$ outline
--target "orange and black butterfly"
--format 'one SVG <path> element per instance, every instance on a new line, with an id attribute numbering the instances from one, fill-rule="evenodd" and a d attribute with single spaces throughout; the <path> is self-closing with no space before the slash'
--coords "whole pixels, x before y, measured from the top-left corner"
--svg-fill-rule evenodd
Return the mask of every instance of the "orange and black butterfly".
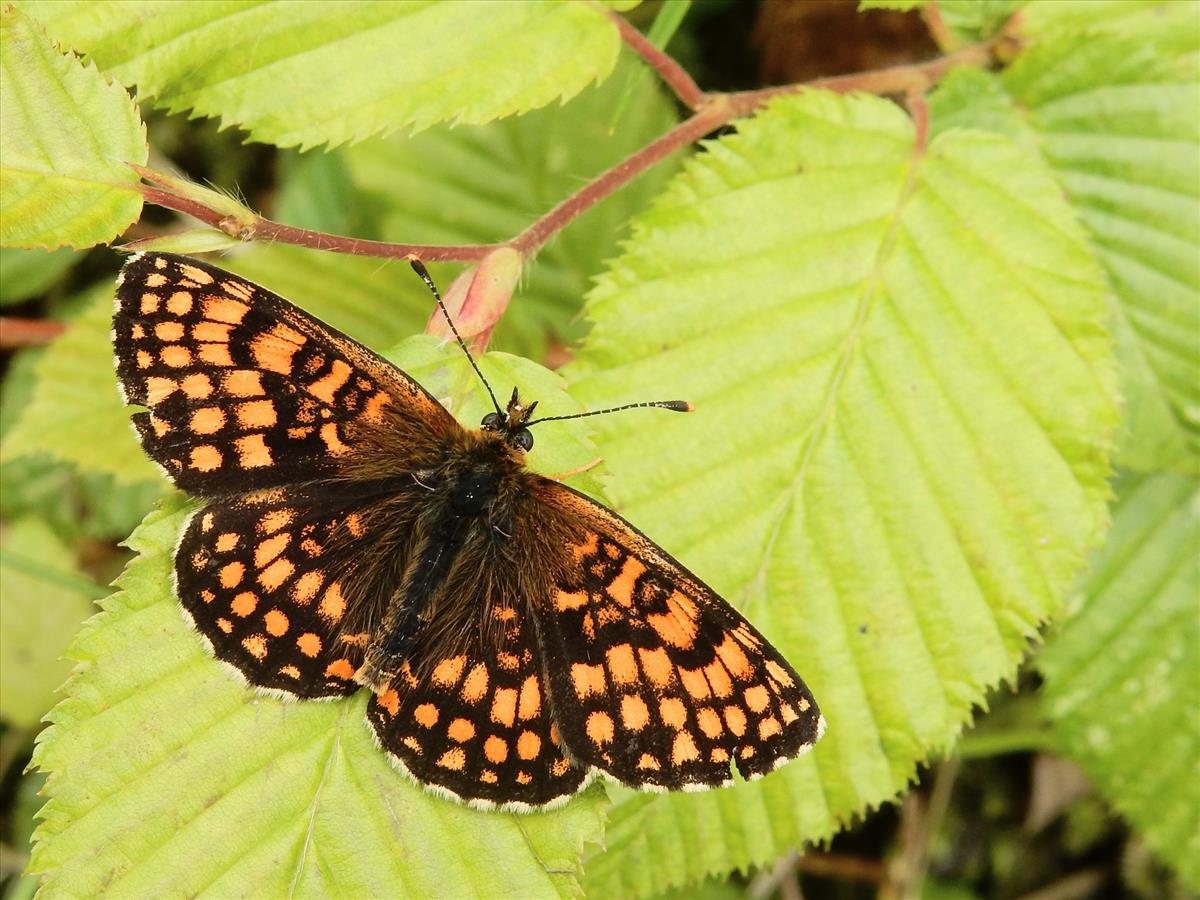
<path id="1" fill-rule="evenodd" d="M 127 402 L 147 408 L 132 415 L 142 445 L 178 487 L 206 501 L 185 525 L 174 563 L 181 608 L 214 654 L 257 688 L 292 698 L 336 698 L 369 688 L 368 721 L 391 760 L 425 787 L 477 806 L 527 810 L 562 803 L 600 772 L 634 788 L 695 790 L 730 784 L 733 764 L 747 778 L 759 777 L 809 749 L 822 733 L 823 721 L 808 689 L 783 657 L 731 606 L 625 520 L 563 484 L 524 469 L 535 405 L 513 398 L 470 431 L 401 369 L 279 297 L 226 271 L 183 257 L 149 252 L 130 259 L 118 283 L 114 331 L 117 374 Z"/>

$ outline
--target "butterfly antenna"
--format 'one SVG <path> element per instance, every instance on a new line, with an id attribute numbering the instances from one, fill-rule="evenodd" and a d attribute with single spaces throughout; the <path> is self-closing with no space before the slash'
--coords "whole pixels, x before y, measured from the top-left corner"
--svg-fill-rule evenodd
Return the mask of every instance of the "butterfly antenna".
<path id="1" fill-rule="evenodd" d="M 686 401 L 648 401 L 628 404 L 616 407 L 567 415 L 545 417 L 523 423 L 527 427 L 544 422 L 566 420 L 606 414 L 636 408 L 658 408 L 681 412 L 690 412 L 694 410 L 692 404 Z"/>
<path id="2" fill-rule="evenodd" d="M 421 261 L 410 257 L 409 261 L 412 268 L 425 283 L 433 294 L 457 342 L 484 386 L 497 413 L 503 416 L 504 412 L 499 405 L 492 389 L 480 369 L 462 337 L 457 330 L 454 321 L 445 305 L 441 296 L 429 273 Z"/>

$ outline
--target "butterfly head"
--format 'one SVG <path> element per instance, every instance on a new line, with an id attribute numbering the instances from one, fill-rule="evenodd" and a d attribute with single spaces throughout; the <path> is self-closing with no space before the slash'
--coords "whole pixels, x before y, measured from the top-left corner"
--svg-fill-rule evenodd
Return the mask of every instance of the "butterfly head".
<path id="1" fill-rule="evenodd" d="M 486 415 L 481 422 L 481 429 L 502 434 L 508 445 L 527 453 L 533 446 L 533 437 L 527 426 L 537 405 L 537 400 L 527 406 L 521 403 L 515 386 L 504 413 L 493 412 Z"/>

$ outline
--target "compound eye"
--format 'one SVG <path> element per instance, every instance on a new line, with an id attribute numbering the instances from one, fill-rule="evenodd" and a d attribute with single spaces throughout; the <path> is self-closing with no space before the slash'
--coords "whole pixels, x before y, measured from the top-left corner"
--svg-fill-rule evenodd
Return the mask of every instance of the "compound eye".
<path id="1" fill-rule="evenodd" d="M 502 420 L 501 415 L 495 412 L 493 412 L 486 415 L 482 420 L 481 427 L 485 429 L 498 430 Z"/>
<path id="2" fill-rule="evenodd" d="M 534 441 L 532 433 L 527 429 L 522 428 L 514 433 L 511 439 L 513 444 L 523 451 L 527 452 L 532 448 Z"/>

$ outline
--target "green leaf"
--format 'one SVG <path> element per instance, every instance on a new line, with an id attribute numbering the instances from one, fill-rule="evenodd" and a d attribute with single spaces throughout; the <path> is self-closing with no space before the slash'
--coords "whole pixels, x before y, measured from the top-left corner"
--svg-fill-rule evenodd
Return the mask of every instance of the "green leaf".
<path id="1" fill-rule="evenodd" d="M 986 40 L 995 35 L 1013 15 L 1028 4 L 1030 0 L 936 0 L 936 5 L 949 32 L 961 43 Z"/>
<path id="2" fill-rule="evenodd" d="M 1119 482 L 1113 528 L 1106 546 L 1096 554 L 1081 589 L 1082 608 L 1049 640 L 1038 661 L 1045 676 L 1044 702 L 1063 752 L 1080 763 L 1104 795 L 1135 826 L 1151 848 L 1174 865 L 1193 889 L 1200 890 L 1200 780 L 1196 776 L 1196 762 L 1200 757 L 1200 641 L 1200 480 L 1165 472 L 1145 477 L 1130 476 Z"/>
<path id="3" fill-rule="evenodd" d="M 574 394 L 588 405 L 656 397 L 687 397 L 698 409 L 689 417 L 631 413 L 597 419 L 598 442 L 613 477 L 606 490 L 625 514 L 738 606 L 799 669 L 821 705 L 830 728 L 813 753 L 761 781 L 703 795 L 633 795 L 613 807 L 604 853 L 588 863 L 587 887 L 598 896 L 645 895 L 711 874 L 767 863 L 807 840 L 826 837 L 856 814 L 893 797 L 913 776 L 918 762 L 948 748 L 991 686 L 1012 675 L 1038 625 L 1060 609 L 1060 596 L 1105 523 L 1107 452 L 1118 415 L 1100 271 L 1049 173 L 1036 157 L 1002 137 L 952 130 L 916 153 L 910 120 L 882 99 L 810 93 L 778 103 L 706 149 L 635 224 L 633 239 L 588 298 L 593 329 L 568 375 Z"/>
<path id="4" fill-rule="evenodd" d="M 172 500 L 161 512 L 153 513 L 128 541 L 138 554 L 118 583 L 122 591 L 102 603 L 105 611 L 74 641 L 69 654 L 83 664 L 52 716 L 34 759 L 48 775 L 48 801 L 30 869 L 47 874 L 44 889 L 51 895 L 139 896 L 206 891 L 217 896 L 244 891 L 248 883 L 262 896 L 558 896 L 578 894 L 578 861 L 585 843 L 601 838 L 605 791 L 597 785 L 558 811 L 527 815 L 479 812 L 425 792 L 392 769 L 375 744 L 365 718 L 366 692 L 343 701 L 284 703 L 244 688 L 206 652 L 184 623 L 171 591 L 171 556 L 188 508 Z M 392 355 L 409 370 L 424 373 L 430 390 L 455 397 L 463 368 L 456 348 L 418 337 Z M 500 386 L 517 377 L 553 411 L 579 408 L 560 392 L 558 376 L 500 354 L 490 354 L 481 363 Z M 535 458 L 552 467 L 593 452 L 578 435 L 549 429 L 540 435 Z M 477 389 L 465 410 L 472 417 L 484 408 Z"/>
<path id="5" fill-rule="evenodd" d="M 27 15 L 6 4 L 0 10 L 0 193 L 0 240 L 7 246 L 31 248 L 87 247 L 113 239 L 138 217 L 142 204 L 141 195 L 130 187 L 140 180 L 124 163 L 146 163 L 147 151 L 144 129 L 134 104 L 124 89 L 110 82 L 93 66 L 83 66 L 73 55 L 60 53 Z"/>
<path id="6" fill-rule="evenodd" d="M 651 81 L 639 84 L 615 134 L 607 133 L 613 110 L 619 103 L 623 79 L 616 76 L 567 106 L 545 109 L 520 118 L 479 127 L 464 127 L 365 143 L 343 152 L 346 167 L 361 196 L 360 205 L 375 211 L 379 240 L 452 244 L 504 241 L 514 236 L 593 177 L 654 139 L 676 122 L 674 108 Z M 615 254 L 630 218 L 660 190 L 675 168 L 668 162 L 657 166 L 577 219 L 541 252 L 513 303 L 511 313 L 501 320 L 493 344 L 514 352 L 540 357 L 550 333 L 566 343 L 580 336 L 584 327 L 577 319 L 583 296 L 605 260 Z M 431 308 L 424 287 L 413 278 L 396 276 L 394 290 Z M 446 267 L 433 268 L 439 282 L 448 283 Z"/>
<path id="7" fill-rule="evenodd" d="M 67 249 L 49 251 L 0 248 L 0 270 L 3 274 L 0 284 L 0 307 L 22 302 L 45 291 L 74 263 L 81 259 L 79 255 Z"/>
<path id="8" fill-rule="evenodd" d="M 1099 31 L 1128 38 L 1141 45 L 1153 45 L 1157 52 L 1169 56 L 1179 56 L 1200 50 L 1200 3 L 1195 0 L 1040 0 L 1027 6 L 1022 18 L 1022 32 L 1032 37 L 1043 38 L 1060 31 Z"/>
<path id="9" fill-rule="evenodd" d="M 406 127 L 421 130 L 440 122 L 478 124 L 566 100 L 611 72 L 620 47 L 619 34 L 600 9 L 584 3 L 545 3 L 527 0 L 480 4 L 463 0 L 336 3 L 284 2 L 133 3 L 55 2 L 28 2 L 27 6 L 52 36 L 86 54 L 104 70 L 174 112 L 184 109 L 243 127 L 253 139 L 286 147 L 345 143 Z"/>
<path id="10" fill-rule="evenodd" d="M 1200 448 L 1200 357 L 1194 337 L 1200 332 L 1200 120 L 1193 111 L 1200 106 L 1200 85 L 1193 72 L 1166 63 L 1147 47 L 1121 37 L 1089 33 L 1057 35 L 1029 49 L 1000 80 L 983 72 L 953 72 L 931 102 L 934 129 L 972 124 L 1009 134 L 1042 153 L 1077 210 L 1108 273 L 1115 294 L 1112 309 L 1126 408 L 1119 460 L 1141 470 L 1193 465 Z"/>
<path id="11" fill-rule="evenodd" d="M 6 523 L 0 553 L 0 593 L 3 597 L 3 625 L 0 629 L 0 720 L 21 727 L 34 726 L 51 707 L 54 692 L 67 677 L 71 666 L 62 657 L 70 636 L 93 610 L 91 599 L 98 595 L 92 584 L 79 573 L 70 549 L 40 520 L 29 517 Z"/>

